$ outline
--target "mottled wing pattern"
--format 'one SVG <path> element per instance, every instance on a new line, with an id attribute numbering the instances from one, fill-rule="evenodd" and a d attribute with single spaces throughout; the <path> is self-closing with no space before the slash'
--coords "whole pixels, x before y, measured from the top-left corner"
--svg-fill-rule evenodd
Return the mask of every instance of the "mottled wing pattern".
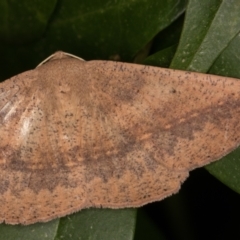
<path id="1" fill-rule="evenodd" d="M 47 221 L 55 217 L 62 216 L 80 209 L 93 206 L 119 208 L 119 207 L 136 206 L 164 197 L 179 189 L 179 182 L 184 180 L 188 173 L 184 172 L 173 174 L 163 166 L 158 166 L 149 153 L 134 145 L 133 141 L 123 134 L 121 127 L 116 119 L 108 116 L 107 112 L 111 102 L 110 95 L 106 94 L 99 89 L 91 72 L 86 63 L 71 58 L 51 61 L 33 71 L 26 72 L 10 79 L 1 84 L 0 113 L 1 118 L 0 137 L 1 180 L 0 191 L 0 221 L 13 224 L 21 223 L 26 224 L 42 221 Z M 159 181 L 159 172 L 163 180 Z M 144 163 L 148 158 L 148 166 Z M 156 173 L 153 178 L 152 173 Z"/>
<path id="2" fill-rule="evenodd" d="M 141 149 L 150 154 L 155 161 L 169 169 L 180 171 L 187 171 L 207 164 L 220 158 L 239 146 L 240 138 L 240 82 L 236 79 L 212 75 L 146 66 L 132 64 L 94 61 L 88 63 L 94 70 L 97 87 L 105 93 L 111 101 L 108 105 L 106 114 L 121 130 L 121 136 L 125 136 L 129 143 L 133 142 L 133 146 L 139 145 Z M 104 78 L 97 77 L 104 75 Z"/>
<path id="3" fill-rule="evenodd" d="M 61 57 L 47 62 L 36 69 L 11 78 L 0 85 L 0 221 L 13 224 L 21 223 L 26 224 L 53 219 L 87 207 L 106 207 L 115 208 L 139 206 L 152 201 L 160 200 L 178 191 L 182 182 L 186 179 L 189 170 L 199 167 L 219 158 L 238 146 L 239 138 L 238 108 L 239 102 L 239 84 L 236 80 L 212 76 L 131 64 L 99 61 L 84 62 L 70 57 Z"/>

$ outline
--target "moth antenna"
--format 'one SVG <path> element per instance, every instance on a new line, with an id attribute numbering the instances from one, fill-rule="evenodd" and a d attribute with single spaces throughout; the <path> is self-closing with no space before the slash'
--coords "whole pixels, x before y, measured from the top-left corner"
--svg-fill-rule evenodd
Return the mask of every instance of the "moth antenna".
<path id="1" fill-rule="evenodd" d="M 56 52 L 45 59 L 39 64 L 38 64 L 36 68 L 37 68 L 49 61 L 56 60 L 56 59 L 60 59 L 64 58 L 71 57 L 78 59 L 82 61 L 86 61 L 85 60 L 79 57 L 72 54 L 61 51 L 58 51 Z"/>

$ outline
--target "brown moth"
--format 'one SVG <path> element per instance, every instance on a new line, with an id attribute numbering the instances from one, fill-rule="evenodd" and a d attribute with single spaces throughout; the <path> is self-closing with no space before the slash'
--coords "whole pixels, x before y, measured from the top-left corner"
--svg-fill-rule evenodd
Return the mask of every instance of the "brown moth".
<path id="1" fill-rule="evenodd" d="M 110 61 L 84 61 L 74 56 L 58 51 L 36 68 L 13 77 L 0 84 L 0 221 L 12 224 L 29 224 L 37 222 L 43 222 L 66 215 L 84 208 L 94 207 L 115 208 L 136 207 L 159 200 L 179 191 L 182 182 L 188 177 L 189 171 L 219 159 L 237 147 L 240 141 L 240 83 L 237 79 L 183 71 Z"/>

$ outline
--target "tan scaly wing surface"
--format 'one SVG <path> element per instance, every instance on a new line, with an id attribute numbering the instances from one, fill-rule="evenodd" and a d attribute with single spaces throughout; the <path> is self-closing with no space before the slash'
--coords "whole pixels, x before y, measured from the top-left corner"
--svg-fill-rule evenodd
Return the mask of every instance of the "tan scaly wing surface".
<path id="1" fill-rule="evenodd" d="M 235 79 L 139 65 L 106 61 L 95 61 L 85 62 L 62 53 L 56 53 L 53 57 L 34 70 L 20 74 L 0 84 L 0 222 L 29 224 L 40 221 L 47 221 L 89 207 L 107 207 L 112 208 L 135 207 L 164 198 L 178 191 L 182 182 L 187 178 L 189 170 L 202 166 L 220 158 L 238 146 L 240 139 L 240 83 Z"/>

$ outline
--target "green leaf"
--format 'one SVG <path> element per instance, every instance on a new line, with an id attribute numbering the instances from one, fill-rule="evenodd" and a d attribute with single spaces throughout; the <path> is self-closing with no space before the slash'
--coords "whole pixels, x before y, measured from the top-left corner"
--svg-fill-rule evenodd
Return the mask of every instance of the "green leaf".
<path id="1" fill-rule="evenodd" d="M 158 32 L 166 27 L 184 11 L 185 7 L 185 1 L 181 1 L 169 0 L 167 5 L 165 1 L 145 0 L 131 1 L 127 0 L 109 1 L 96 1 L 94 0 L 82 2 L 75 0 L 71 0 L 72 4 L 68 4 L 69 1 L 63 0 L 57 11 L 49 28 L 46 42 L 54 42 L 58 48 L 71 52 L 76 53 L 87 59 L 97 59 L 99 58 L 110 59 L 114 56 L 119 55 L 120 59 L 126 61 L 131 61 L 137 52 L 151 40 Z M 57 50 L 55 46 L 49 49 L 50 52 Z"/>
<path id="2" fill-rule="evenodd" d="M 238 149 L 229 154 L 225 157 L 220 160 L 209 165 L 206 168 L 209 172 L 233 190 L 239 193 L 240 193 L 240 157 L 239 159 L 240 154 L 240 150 L 238 147 Z"/>
<path id="3" fill-rule="evenodd" d="M 227 0 L 215 0 L 211 1 L 205 0 L 200 1 L 196 0 L 190 0 L 187 11 L 181 40 L 176 54 L 171 64 L 171 68 L 175 68 L 201 72 L 207 72 L 218 56 L 228 45 L 231 41 L 238 33 L 240 29 L 240 16 L 239 12 L 240 8 L 240 2 L 236 0 L 231 1 Z"/>
<path id="4" fill-rule="evenodd" d="M 209 73 L 217 74 L 218 75 L 240 78 L 240 51 L 240 47 L 239 49 L 240 43 L 240 36 L 238 33 L 232 40 L 229 44 L 222 52 L 211 67 Z"/>
<path id="5" fill-rule="evenodd" d="M 132 61 L 137 53 L 160 31 L 166 27 L 180 15 L 185 9 L 185 0 L 178 1 L 172 0 L 167 1 L 145 0 L 136 0 L 132 1 L 126 0 L 122 0 L 110 1 L 106 0 L 102 1 L 92 0 L 87 1 L 71 0 L 63 0 L 59 1 L 46 30 L 39 40 L 23 46 L 10 46 L 3 42 L 0 45 L 0 52 L 3 57 L 0 61 L 0 64 L 9 66 L 6 68 L 2 69 L 0 80 L 2 80 L 25 70 L 33 68 L 41 61 L 57 50 L 62 50 L 79 56 L 87 60 L 94 59 L 113 59 L 117 58 L 123 61 Z M 21 24 L 21 29 L 25 29 L 25 24 Z M 30 30 L 28 34 L 33 34 Z M 40 30 L 38 34 L 43 34 Z"/>
<path id="6" fill-rule="evenodd" d="M 49 1 L 33 0 L 32 1 L 26 0 L 17 1 L 11 0 L 2 0 L 0 3 L 0 41 L 7 43 L 16 44 L 21 44 L 30 42 L 42 36 L 46 28 L 47 24 L 56 5 L 57 0 L 47 0 Z"/>
<path id="7" fill-rule="evenodd" d="M 122 209 L 118 210 L 104 209 L 88 209 L 72 215 L 68 217 L 62 218 L 59 225 L 59 229 L 55 238 L 55 240 L 81 239 L 102 240 L 102 239 L 111 240 L 111 239 L 120 240 L 124 239 L 129 240 L 133 239 L 135 230 L 136 218 L 136 209 Z"/>
<path id="8" fill-rule="evenodd" d="M 206 167 L 208 171 L 216 177 L 222 182 L 235 191 L 240 193 L 240 148 L 238 148 L 220 161 L 215 162 Z M 210 73 L 227 76 L 233 77 L 240 78 L 240 57 L 239 59 L 240 53 L 240 48 L 239 50 L 240 42 L 240 38 L 239 33 L 229 44 L 227 48 L 220 55 L 210 69 Z"/>
<path id="9" fill-rule="evenodd" d="M 46 223 L 37 223 L 32 225 L 26 226 L 16 225 L 12 225 L 0 224 L 0 239 L 13 240 L 51 240 L 55 239 L 55 237 L 58 227 L 59 220 L 57 219 Z"/>
<path id="10" fill-rule="evenodd" d="M 165 67 L 165 68 L 169 67 L 169 66 L 174 55 L 177 47 L 177 45 L 174 45 L 169 47 L 157 52 L 158 53 L 153 54 L 147 58 L 143 61 L 143 64 L 148 65 L 154 66 L 158 66 Z"/>
<path id="11" fill-rule="evenodd" d="M 136 209 L 122 209 L 118 210 L 104 209 L 86 209 L 79 212 L 63 218 L 54 220 L 46 223 L 38 223 L 27 226 L 0 224 L 0 238 L 3 239 L 14 240 L 18 239 L 35 240 L 40 240 L 44 239 L 49 240 L 66 240 L 70 239 L 74 240 L 80 239 L 103 240 L 101 239 L 129 240 L 133 239 L 135 230 L 136 220 Z"/>
<path id="12" fill-rule="evenodd" d="M 155 66 L 165 67 L 169 67 L 169 66 L 176 51 L 176 50 L 181 33 L 183 25 L 183 18 L 182 16 L 179 18 L 170 25 L 156 36 L 152 44 L 151 55 L 145 59 L 142 63 L 145 64 Z"/>

